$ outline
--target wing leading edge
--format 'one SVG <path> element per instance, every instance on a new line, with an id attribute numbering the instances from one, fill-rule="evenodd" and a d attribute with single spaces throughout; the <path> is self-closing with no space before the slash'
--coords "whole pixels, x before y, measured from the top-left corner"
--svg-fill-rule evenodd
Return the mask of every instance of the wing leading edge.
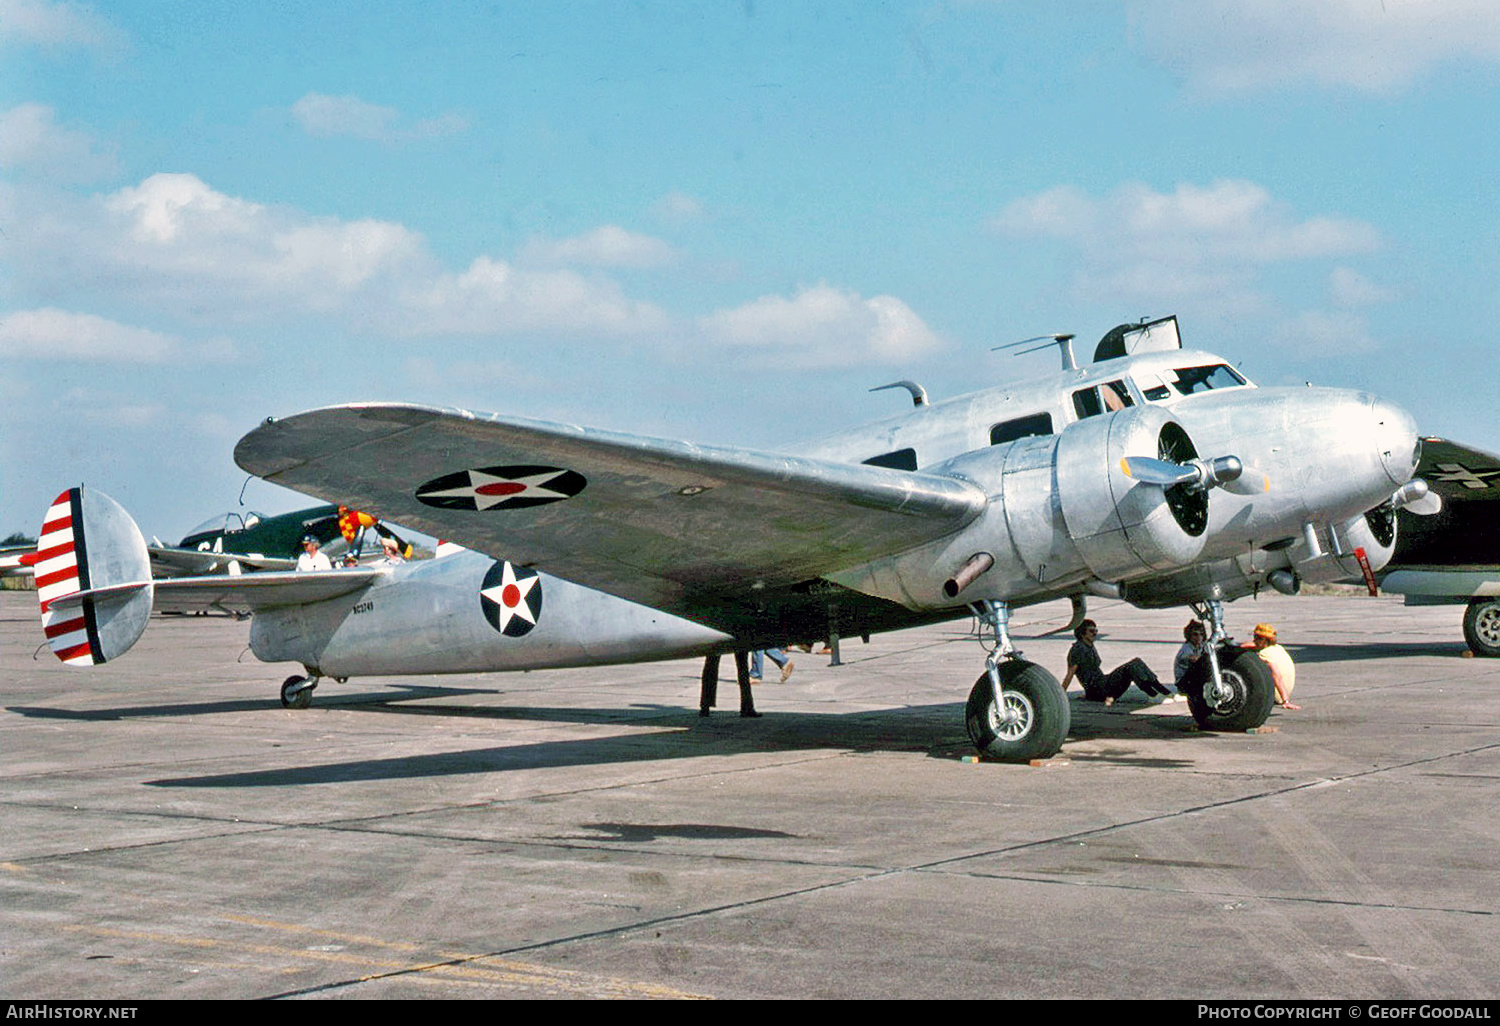
<path id="1" fill-rule="evenodd" d="M 239 441 L 235 461 L 250 473 L 309 494 L 356 506 L 460 544 L 663 610 L 690 616 L 772 587 L 807 580 L 952 533 L 975 518 L 988 501 L 980 488 L 955 478 L 747 450 L 714 447 L 543 422 L 404 404 L 357 404 L 316 410 L 266 422 Z"/>

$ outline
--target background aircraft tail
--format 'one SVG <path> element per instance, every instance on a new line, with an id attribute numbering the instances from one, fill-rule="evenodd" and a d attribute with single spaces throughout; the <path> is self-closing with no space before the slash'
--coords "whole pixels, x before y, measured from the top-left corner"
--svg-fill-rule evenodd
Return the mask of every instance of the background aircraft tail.
<path id="1" fill-rule="evenodd" d="M 106 662 L 129 650 L 145 629 L 153 605 L 153 587 L 146 544 L 136 524 L 122 506 L 107 495 L 78 486 L 59 495 L 45 515 L 35 555 L 28 559 L 33 564 L 43 627 L 50 648 L 65 664 L 85 666 Z"/>

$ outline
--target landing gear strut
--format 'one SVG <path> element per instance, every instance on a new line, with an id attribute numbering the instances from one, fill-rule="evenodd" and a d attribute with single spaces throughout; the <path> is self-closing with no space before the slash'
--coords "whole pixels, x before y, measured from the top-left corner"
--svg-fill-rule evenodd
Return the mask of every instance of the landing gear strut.
<path id="1" fill-rule="evenodd" d="M 1274 680 L 1269 668 L 1254 651 L 1229 646 L 1223 624 L 1223 606 L 1217 599 L 1192 605 L 1194 613 L 1209 622 L 1207 667 L 1199 666 L 1184 681 L 1190 710 L 1201 729 L 1217 731 L 1243 731 L 1261 726 L 1268 717 L 1275 700 Z"/>
<path id="2" fill-rule="evenodd" d="M 1004 602 L 983 601 L 970 604 L 983 625 L 993 629 L 994 643 L 986 658 L 986 671 L 976 681 L 966 705 L 965 722 L 971 740 L 982 753 L 1008 761 L 1023 761 L 1054 756 L 1066 738 L 1070 723 L 1070 712 L 1067 699 L 1055 677 L 1041 666 L 1021 659 L 1008 633 L 1009 608 Z"/>

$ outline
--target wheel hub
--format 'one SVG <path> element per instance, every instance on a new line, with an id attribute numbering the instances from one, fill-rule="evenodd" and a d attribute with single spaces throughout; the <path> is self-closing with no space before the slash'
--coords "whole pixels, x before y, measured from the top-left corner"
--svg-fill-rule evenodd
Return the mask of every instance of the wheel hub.
<path id="1" fill-rule="evenodd" d="M 1475 621 L 1475 630 L 1481 640 L 1488 646 L 1500 646 L 1500 606 L 1492 605 L 1481 610 Z"/>
<path id="2" fill-rule="evenodd" d="M 1030 701 L 1019 692 L 1005 691 L 1001 702 L 992 703 L 990 707 L 990 728 L 999 737 L 1007 741 L 1017 741 L 1026 737 L 1033 727 L 1035 720 L 1035 711 Z"/>
<path id="3" fill-rule="evenodd" d="M 1232 670 L 1221 670 L 1222 688 L 1215 692 L 1211 684 L 1205 688 L 1205 699 L 1216 714 L 1229 716 L 1235 714 L 1244 703 L 1248 688 L 1246 682 Z"/>

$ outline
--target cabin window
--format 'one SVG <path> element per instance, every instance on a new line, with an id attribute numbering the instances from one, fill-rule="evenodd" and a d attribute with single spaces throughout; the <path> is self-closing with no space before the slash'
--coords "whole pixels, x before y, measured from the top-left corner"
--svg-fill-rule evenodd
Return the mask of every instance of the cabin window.
<path id="1" fill-rule="evenodd" d="M 913 448 L 908 447 L 879 455 L 863 460 L 862 464 L 915 472 L 917 468 L 916 452 Z"/>
<path id="2" fill-rule="evenodd" d="M 1210 366 L 1174 369 L 1173 387 L 1182 395 L 1188 395 L 1209 390 L 1244 386 L 1249 383 L 1228 365 L 1222 364 Z"/>
<path id="3" fill-rule="evenodd" d="M 1075 413 L 1080 420 L 1106 412 L 1114 412 L 1135 405 L 1123 380 L 1115 380 L 1099 386 L 1076 391 L 1073 395 Z"/>
<path id="4" fill-rule="evenodd" d="M 1053 428 L 1051 415 L 1048 411 L 1027 416 L 1012 419 L 994 425 L 990 432 L 990 445 L 998 445 L 1025 437 L 1053 435 Z"/>

